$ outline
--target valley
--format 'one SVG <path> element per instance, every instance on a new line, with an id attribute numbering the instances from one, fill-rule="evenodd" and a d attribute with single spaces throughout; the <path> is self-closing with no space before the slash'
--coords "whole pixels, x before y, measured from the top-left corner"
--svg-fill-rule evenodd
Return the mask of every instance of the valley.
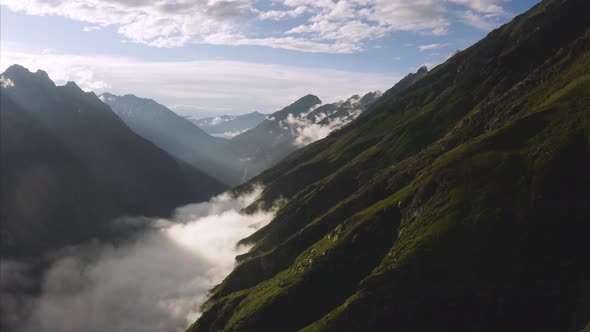
<path id="1" fill-rule="evenodd" d="M 4 331 L 129 331 L 241 331 L 512 331 L 587 332 L 590 326 L 590 171 L 590 2 L 584 0 L 502 1 L 389 2 L 340 0 L 324 2 L 225 2 L 138 4 L 107 3 L 111 15 L 164 15 L 159 20 L 143 20 L 142 27 L 167 27 L 167 34 L 131 39 L 119 52 L 145 52 L 170 68 L 179 81 L 167 84 L 166 75 L 139 64 L 152 80 L 148 85 L 139 73 L 124 85 L 117 85 L 133 69 L 102 75 L 72 66 L 76 80 L 65 70 L 39 68 L 21 53 L 4 58 L 26 61 L 4 67 L 0 79 L 0 163 L 1 171 L 0 248 L 0 328 Z M 253 67 L 227 78 L 213 66 L 199 67 L 199 61 L 222 61 L 230 68 L 238 68 L 238 60 L 217 59 L 216 53 L 225 50 L 258 57 L 249 64 L 273 57 L 264 74 Z M 105 44 L 109 33 L 134 38 L 140 33 L 129 22 L 105 23 L 81 28 L 83 34 L 97 33 Z M 65 19 L 42 4 L 2 4 L 4 22 L 17 14 Z M 366 69 L 384 64 L 405 72 L 380 87 L 360 82 L 382 80 Z M 213 25 L 182 35 L 197 22 L 190 14 L 174 24 L 179 6 L 222 27 L 212 35 Z M 185 51 L 216 59 L 183 60 L 186 68 L 175 72 L 174 57 Z M 278 37 L 283 26 L 303 15 L 308 21 L 283 32 L 287 37 Z M 196 67 L 207 83 L 195 87 L 187 83 Z M 305 58 L 314 60 L 305 70 L 295 70 Z M 46 49 L 44 55 L 54 61 L 61 55 Z M 466 41 L 461 51 L 442 54 Z M 416 10 L 416 21 L 401 17 Z M 477 42 L 471 29 L 485 32 Z M 396 63 L 421 57 L 410 66 Z M 353 19 L 328 33 L 333 24 Z M 276 31 L 257 40 L 262 31 Z M 197 35 L 207 37 L 182 44 Z M 78 8 L 81 12 L 102 2 Z"/>

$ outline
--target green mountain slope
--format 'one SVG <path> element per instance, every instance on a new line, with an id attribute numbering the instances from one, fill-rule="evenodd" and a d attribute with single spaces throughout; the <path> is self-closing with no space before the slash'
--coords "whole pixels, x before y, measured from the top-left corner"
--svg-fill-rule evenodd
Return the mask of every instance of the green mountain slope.
<path id="1" fill-rule="evenodd" d="M 582 0 L 547 0 L 418 79 L 402 82 L 383 95 L 362 117 L 332 135 L 290 155 L 284 161 L 252 180 L 267 185 L 263 197 L 250 208 L 268 205 L 281 196 L 289 200 L 273 221 L 243 242 L 256 244 L 250 252 L 238 258 L 241 264 L 215 289 L 203 315 L 188 331 L 435 331 L 581 331 L 590 320 L 590 194 L 590 21 L 587 17 L 590 2 Z"/>

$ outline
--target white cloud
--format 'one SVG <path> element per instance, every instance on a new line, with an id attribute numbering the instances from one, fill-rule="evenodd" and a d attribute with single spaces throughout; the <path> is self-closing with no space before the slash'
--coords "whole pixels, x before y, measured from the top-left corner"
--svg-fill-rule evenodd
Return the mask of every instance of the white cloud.
<path id="1" fill-rule="evenodd" d="M 440 44 L 436 43 L 434 44 L 422 45 L 417 48 L 422 52 L 427 50 L 431 50 L 440 49 L 445 47 L 449 45 L 447 44 Z"/>
<path id="2" fill-rule="evenodd" d="M 57 51 L 53 49 L 49 48 L 45 48 L 41 50 L 41 54 L 52 54 L 57 53 Z"/>
<path id="3" fill-rule="evenodd" d="M 308 10 L 306 6 L 298 6 L 293 9 L 282 11 L 276 10 L 272 10 L 260 12 L 259 17 L 261 20 L 272 20 L 276 21 L 287 18 L 293 18 L 298 17 L 305 13 Z"/>
<path id="4" fill-rule="evenodd" d="M 498 26 L 500 19 L 506 15 L 488 14 L 482 14 L 469 10 L 460 14 L 460 17 L 463 22 L 474 27 L 484 30 L 490 30 L 497 26 Z"/>
<path id="5" fill-rule="evenodd" d="M 230 139 L 237 136 L 242 133 L 246 132 L 247 131 L 252 128 L 247 128 L 247 129 L 231 131 L 227 131 L 223 133 L 219 134 L 210 134 L 213 136 L 223 138 Z"/>
<path id="6" fill-rule="evenodd" d="M 217 125 L 223 122 L 224 120 L 220 117 L 214 117 L 212 120 L 211 118 L 210 125 Z"/>
<path id="7" fill-rule="evenodd" d="M 173 61 L 150 61 L 127 57 L 101 56 L 85 56 L 55 53 L 42 55 L 38 52 L 23 52 L 4 44 L 0 56 L 1 70 L 12 64 L 18 63 L 32 70 L 42 69 L 48 72 L 49 76 L 59 84 L 72 80 L 77 82 L 84 90 L 94 90 L 98 94 L 108 91 L 118 95 L 131 94 L 153 99 L 165 105 L 169 105 L 179 112 L 196 116 L 209 116 L 215 114 L 243 114 L 255 109 L 270 113 L 309 93 L 316 95 L 326 102 L 337 101 L 339 96 L 355 94 L 360 86 L 368 90 L 382 90 L 392 86 L 401 76 L 312 68 L 306 68 L 269 64 L 259 64 L 235 61 L 215 60 Z"/>
<path id="8" fill-rule="evenodd" d="M 283 3 L 287 6 L 306 6 L 306 12 L 312 13 L 309 22 L 290 29 L 285 33 L 305 36 L 318 40 L 325 40 L 342 43 L 351 43 L 357 46 L 359 50 L 364 49 L 363 41 L 381 38 L 387 34 L 396 31 L 424 31 L 439 35 L 445 34 L 450 22 L 445 18 L 446 8 L 443 2 L 432 0 L 420 0 L 416 1 L 400 0 L 341 0 L 336 2 L 328 1 L 295 1 L 287 0 Z"/>
<path id="9" fill-rule="evenodd" d="M 512 0 L 449 0 L 453 3 L 463 5 L 469 9 L 459 13 L 459 19 L 464 23 L 483 30 L 490 30 L 499 25 L 502 20 L 513 15 L 513 14 L 507 11 L 502 7 L 502 3 L 510 2 Z"/>
<path id="10" fill-rule="evenodd" d="M 351 53 L 365 50 L 367 41 L 381 38 L 390 33 L 398 31 L 414 31 L 435 35 L 445 35 L 452 21 L 448 16 L 449 2 L 480 14 L 497 16 L 506 14 L 501 4 L 506 0 L 453 0 L 448 1 L 432 0 L 287 0 L 273 2 L 272 9 L 260 9 L 266 2 L 254 0 L 163 0 L 159 1 L 137 0 L 69 0 L 59 1 L 37 0 L 1 0 L 11 10 L 24 12 L 31 15 L 54 15 L 91 24 L 82 30 L 89 31 L 112 25 L 128 41 L 159 47 L 178 47 L 193 43 L 232 45 L 254 45 L 308 52 L 339 53 Z M 264 20 L 287 21 L 270 34 L 254 33 L 252 27 Z"/>
<path id="11" fill-rule="evenodd" d="M 480 12 L 490 14 L 501 14 L 506 13 L 501 5 L 503 3 L 509 2 L 512 0 L 450 0 L 451 3 L 460 4 L 466 6 L 471 9 Z"/>
<path id="12" fill-rule="evenodd" d="M 236 30 L 240 20 L 246 19 L 254 14 L 252 6 L 254 0 L 209 1 L 205 0 L 185 1 L 165 0 L 161 1 L 135 0 L 73 0 L 57 1 L 35 0 L 24 1 L 16 0 L 3 0 L 3 4 L 15 11 L 22 11 L 31 15 L 51 15 L 62 16 L 73 20 L 90 23 L 96 26 L 118 26 L 118 32 L 131 41 L 158 47 L 171 47 L 184 45 L 190 41 L 201 42 L 203 37 L 211 34 Z"/>
<path id="13" fill-rule="evenodd" d="M 14 83 L 11 79 L 7 78 L 6 78 L 2 75 L 0 75 L 0 85 L 3 89 L 4 88 L 14 87 Z"/>
<path id="14" fill-rule="evenodd" d="M 462 51 L 458 50 L 456 50 L 448 54 L 445 60 L 445 61 L 453 57 Z"/>
<path id="15" fill-rule="evenodd" d="M 356 95 L 344 101 L 342 100 L 338 102 L 339 106 L 345 103 L 345 108 L 339 117 L 334 116 L 334 112 L 339 111 L 339 109 L 330 113 L 324 112 L 317 113 L 310 119 L 308 115 L 322 105 L 316 105 L 306 112 L 301 113 L 297 117 L 292 114 L 288 114 L 286 120 L 280 122 L 281 126 L 286 126 L 282 128 L 288 130 L 295 139 L 294 144 L 299 147 L 305 146 L 328 136 L 333 131 L 341 128 L 355 119 L 363 112 L 364 106 L 360 104 L 360 98 Z M 377 96 L 381 96 L 381 92 L 376 90 Z"/>
<path id="16" fill-rule="evenodd" d="M 292 127 L 294 129 L 296 138 L 295 143 L 298 147 L 302 147 L 324 138 L 328 136 L 332 132 L 340 128 L 349 123 L 354 119 L 359 116 L 362 111 L 359 110 L 351 113 L 351 117 L 346 117 L 331 119 L 327 124 L 317 123 L 322 120 L 321 116 L 316 122 L 303 118 L 296 118 L 289 114 L 287 121 Z"/>
<path id="17" fill-rule="evenodd" d="M 99 26 L 86 26 L 81 29 L 85 32 L 89 32 L 99 30 L 102 28 Z"/>
<path id="18" fill-rule="evenodd" d="M 13 319 L 5 323 L 13 325 L 15 331 L 55 331 L 66 332 L 89 331 L 137 332 L 184 331 L 200 314 L 200 307 L 204 302 L 210 289 L 221 281 L 235 266 L 235 256 L 246 251 L 247 247 L 238 247 L 236 243 L 270 221 L 275 212 L 261 212 L 251 215 L 242 215 L 239 211 L 253 202 L 261 194 L 261 188 L 256 188 L 252 193 L 237 197 L 223 194 L 205 203 L 189 205 L 178 210 L 175 218 L 171 220 L 155 220 L 148 223 L 152 228 L 137 235 L 134 239 L 118 244 L 92 242 L 72 248 L 67 248 L 58 253 L 52 264 L 44 273 L 40 297 L 15 296 L 15 289 L 31 287 L 26 264 L 13 263 L 8 264 L 9 271 L 5 271 L 6 265 L 2 261 L 2 311 Z M 149 221 L 133 221 L 128 223 Z"/>
<path id="19" fill-rule="evenodd" d="M 313 41 L 303 38 L 298 38 L 290 36 L 278 38 L 273 37 L 252 39 L 254 38 L 246 38 L 239 35 L 223 34 L 217 34 L 206 37 L 206 42 L 215 45 L 232 45 L 236 46 L 245 45 L 249 45 L 264 46 L 272 48 L 276 48 L 307 52 L 312 53 L 352 53 L 364 50 L 361 46 L 355 43 L 347 42 L 336 42 L 330 43 Z"/>

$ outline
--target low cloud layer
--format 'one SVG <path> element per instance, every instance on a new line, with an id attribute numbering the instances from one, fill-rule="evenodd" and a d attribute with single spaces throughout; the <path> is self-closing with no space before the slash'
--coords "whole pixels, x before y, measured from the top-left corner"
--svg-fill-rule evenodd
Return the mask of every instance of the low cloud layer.
<path id="1" fill-rule="evenodd" d="M 331 105 L 337 105 L 336 108 L 331 108 L 327 109 L 321 105 L 314 106 L 308 111 L 297 115 L 289 114 L 285 120 L 280 121 L 279 125 L 285 130 L 288 130 L 291 136 L 294 137 L 294 144 L 299 147 L 305 146 L 328 136 L 333 131 L 341 128 L 354 120 L 363 112 L 367 105 L 360 104 L 360 97 L 356 95 L 346 100 Z M 377 92 L 376 95 L 380 96 L 382 92 Z M 268 120 L 275 121 L 273 118 L 269 117 Z"/>
<path id="2" fill-rule="evenodd" d="M 134 239 L 118 245 L 95 242 L 63 250 L 43 274 L 40 296 L 25 296 L 21 293 L 14 293 L 18 289 L 25 289 L 31 285 L 30 265 L 20 262 L 2 262 L 2 323 L 15 331 L 33 332 L 54 331 L 66 332 L 89 331 L 120 331 L 130 332 L 183 331 L 200 315 L 199 308 L 206 299 L 209 290 L 221 281 L 232 269 L 235 263 L 235 256 L 246 251 L 248 247 L 236 247 L 236 243 L 270 221 L 273 215 L 272 211 L 248 215 L 240 214 L 240 210 L 254 201 L 262 191 L 258 188 L 251 193 L 237 198 L 224 193 L 208 202 L 186 206 L 178 210 L 173 220 L 155 220 L 150 222 L 151 229 L 141 232 Z"/>
<path id="3" fill-rule="evenodd" d="M 290 113 L 287 119 L 287 122 L 294 132 L 296 137 L 295 144 L 300 147 L 310 144 L 326 137 L 333 131 L 340 128 L 354 120 L 363 111 L 359 109 L 351 112 L 349 116 L 344 117 L 332 118 L 327 119 L 327 121 L 317 120 L 311 120 L 304 117 L 295 117 Z"/>
<path id="4" fill-rule="evenodd" d="M 232 131 L 226 131 L 222 133 L 210 134 L 213 136 L 223 138 L 230 139 L 239 135 L 247 131 L 252 128 L 247 128 L 247 129 Z"/>
<path id="5" fill-rule="evenodd" d="M 14 85 L 13 81 L 7 78 L 6 78 L 2 75 L 0 75 L 0 85 L 3 89 L 4 88 L 14 87 Z"/>

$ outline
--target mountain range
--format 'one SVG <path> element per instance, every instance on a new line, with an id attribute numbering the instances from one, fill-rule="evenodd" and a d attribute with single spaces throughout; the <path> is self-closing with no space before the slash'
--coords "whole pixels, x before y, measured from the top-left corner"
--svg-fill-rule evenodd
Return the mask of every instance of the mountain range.
<path id="1" fill-rule="evenodd" d="M 366 95 L 361 99 L 357 94 L 346 100 L 330 104 L 323 104 L 317 96 L 311 95 L 304 96 L 292 104 L 266 117 L 264 121 L 254 128 L 236 136 L 230 140 L 232 148 L 243 160 L 247 160 L 245 174 L 249 177 L 256 175 L 274 165 L 288 155 L 300 148 L 317 140 L 325 137 L 335 130 L 340 128 L 351 121 L 359 115 L 382 94 L 377 91 Z"/>
<path id="2" fill-rule="evenodd" d="M 188 249 L 194 245 L 211 253 L 210 239 L 243 249 L 230 273 L 208 293 L 207 302 L 189 312 L 201 314 L 187 332 L 247 331 L 546 331 L 589 332 L 590 324 L 590 110 L 590 0 L 544 0 L 468 48 L 456 53 L 434 68 L 421 67 L 383 93 L 376 91 L 327 104 L 310 94 L 269 115 L 257 113 L 196 120 L 178 115 L 152 99 L 85 92 L 73 82 L 58 87 L 42 69 L 34 72 L 15 64 L 0 75 L 0 195 L 0 249 L 4 271 L 7 258 L 20 264 L 15 274 L 2 273 L 29 294 L 5 287 L 2 293 L 20 296 L 13 305 L 41 311 L 59 321 L 71 322 L 60 306 L 28 304 L 49 283 L 61 300 L 93 284 L 85 268 L 102 275 L 116 299 L 129 295 L 144 307 L 161 306 L 185 323 L 180 306 L 200 302 L 204 293 L 177 296 L 187 288 L 169 288 L 176 278 L 160 283 L 167 271 L 142 268 L 166 260 L 189 275 L 189 282 L 204 291 L 219 272 L 215 261 Z M 104 238 L 106 251 L 119 262 L 119 252 L 132 257 L 119 278 L 134 281 L 130 290 L 111 282 L 110 265 L 77 264 L 70 253 L 94 248 Z M 142 215 L 172 227 L 132 233 L 134 240 L 118 249 L 111 226 Z M 263 215 L 272 221 L 248 225 L 250 235 L 235 244 L 215 237 L 240 220 Z M 92 292 L 90 298 L 73 296 L 73 306 L 91 299 L 123 318 L 128 312 Z M 190 206 L 180 212 L 179 225 L 159 219 L 172 215 L 177 207 L 205 200 L 234 187 L 208 204 Z M 65 248 L 58 272 L 67 276 L 53 280 L 42 273 Z M 22 317 L 3 309 L 0 325 Z M 22 279 L 16 277 L 20 265 L 30 265 L 32 272 Z M 175 254 L 152 258 L 163 247 L 159 237 Z M 85 317 L 104 317 L 93 313 L 72 317 L 72 322 L 86 324 Z M 148 262 L 129 254 L 152 246 L 157 250 L 143 252 Z M 212 236 L 194 244 L 195 233 L 212 232 Z M 129 275 L 156 275 L 141 284 Z M 145 296 L 146 284 L 163 294 Z M 262 194 L 250 205 L 253 187 Z M 213 257 L 231 257 L 238 251 L 230 250 Z M 206 281 L 193 275 L 203 269 Z M 145 310 L 140 319 L 158 311 Z M 191 260 L 176 259 L 185 253 Z M 70 271 L 82 271 L 69 279 Z M 183 241 L 172 241 L 172 233 Z M 133 326 L 125 321 L 117 326 Z"/>
<path id="3" fill-rule="evenodd" d="M 72 243 L 76 243 L 100 233 L 113 218 L 125 216 L 167 216 L 179 205 L 205 200 L 228 187 L 198 170 L 179 163 L 164 151 L 134 132 L 92 92 L 86 94 L 72 81 L 63 86 L 56 86 L 44 71 L 31 72 L 19 65 L 10 66 L 1 76 L 3 83 L 0 91 L 1 95 L 2 209 L 2 255 L 33 254 Z"/>
<path id="4" fill-rule="evenodd" d="M 106 92 L 98 97 L 105 103 L 134 131 L 150 141 L 176 158 L 208 174 L 229 186 L 234 186 L 242 182 L 242 166 L 238 159 L 229 146 L 229 142 L 225 139 L 211 136 L 190 121 L 151 99 L 141 98 L 132 95 L 118 96 Z"/>
<path id="5" fill-rule="evenodd" d="M 308 144 L 324 137 L 348 123 L 360 114 L 382 94 L 377 91 L 361 97 L 357 95 L 345 100 L 330 104 L 323 104 L 318 97 L 311 95 L 304 96 L 288 106 L 267 116 L 257 112 L 239 116 L 224 116 L 199 120 L 183 117 L 151 99 L 142 98 L 131 95 L 117 96 L 106 92 L 99 96 L 100 100 L 109 105 L 116 114 L 134 131 L 167 152 L 179 161 L 202 171 L 229 186 L 236 186 L 274 165 L 287 155 Z M 199 124 L 210 131 L 222 131 L 228 133 L 226 138 L 217 137 L 200 128 Z"/>
<path id="6" fill-rule="evenodd" d="M 2 234 L 3 252 L 9 255 L 30 254 L 79 242 L 102 233 L 112 219 L 124 216 L 166 216 L 177 206 L 205 200 L 231 186 L 238 185 L 276 163 L 287 154 L 321 137 L 316 137 L 309 141 L 302 141 L 300 131 L 306 128 L 320 128 L 323 136 L 357 116 L 367 104 L 375 99 L 376 94 L 370 94 L 361 100 L 357 95 L 346 101 L 325 105 L 312 112 L 312 108 L 321 104 L 318 98 L 310 95 L 271 115 L 274 121 L 264 120 L 257 126 L 230 140 L 209 135 L 192 122 L 153 100 L 130 95 L 118 96 L 108 93 L 99 96 L 82 90 L 73 82 L 57 87 L 43 70 L 33 73 L 18 64 L 8 68 L 2 75 L 2 165 L 3 171 L 2 192 L 4 200 Z M 259 112 L 235 118 L 253 124 L 263 116 Z"/>
<path id="7" fill-rule="evenodd" d="M 238 258 L 238 265 L 213 291 L 203 314 L 187 331 L 587 331 L 590 326 L 590 222 L 590 21 L 588 17 L 590 2 L 583 0 L 546 0 L 428 72 L 422 68 L 387 91 L 358 118 L 334 133 L 293 153 L 234 192 L 245 192 L 255 182 L 266 186 L 262 197 L 245 211 L 253 212 L 261 206 L 268 208 L 278 199 L 288 201 L 269 224 L 240 242 L 253 248 Z M 305 107 L 320 104 L 310 96 Z"/>
<path id="8" fill-rule="evenodd" d="M 267 115 L 257 112 L 247 113 L 249 114 L 237 115 L 226 115 L 196 119 L 190 116 L 185 117 L 212 136 L 226 138 L 230 139 L 246 131 L 255 127 L 265 119 Z"/>

